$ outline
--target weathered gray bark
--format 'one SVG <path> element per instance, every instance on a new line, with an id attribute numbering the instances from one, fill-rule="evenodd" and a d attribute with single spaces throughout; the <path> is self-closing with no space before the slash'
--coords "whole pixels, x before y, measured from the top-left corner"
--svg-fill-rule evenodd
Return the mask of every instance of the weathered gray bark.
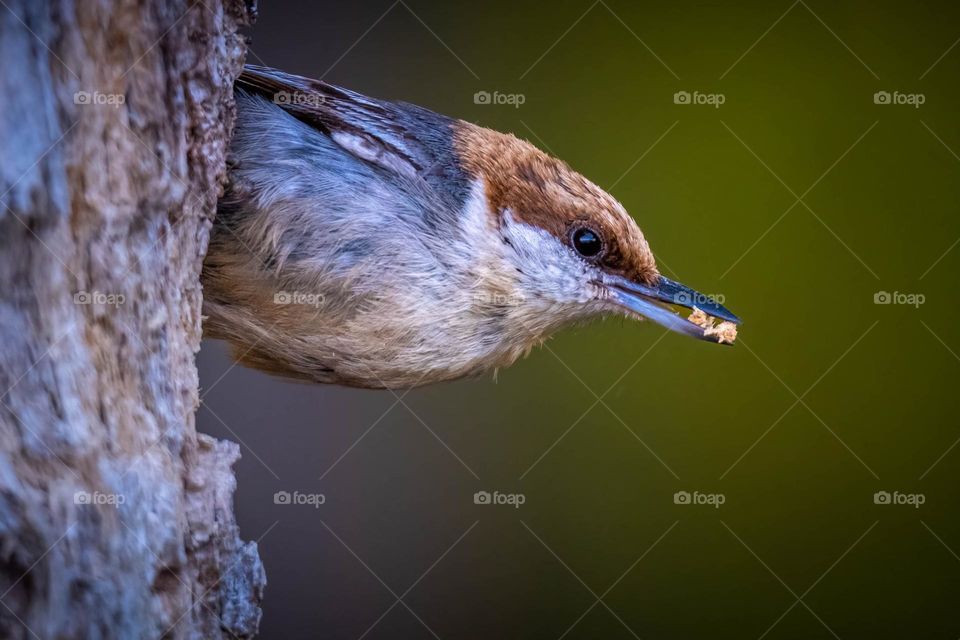
<path id="1" fill-rule="evenodd" d="M 0 423 L 0 638 L 197 638 L 250 637 L 256 633 L 264 577 L 255 544 L 240 541 L 231 507 L 237 446 L 196 434 L 194 422 L 199 386 L 193 357 L 200 344 L 200 268 L 224 167 L 225 147 L 233 120 L 232 87 L 245 49 L 236 29 L 252 20 L 252 0 L 5 0 L 0 11 Z"/>

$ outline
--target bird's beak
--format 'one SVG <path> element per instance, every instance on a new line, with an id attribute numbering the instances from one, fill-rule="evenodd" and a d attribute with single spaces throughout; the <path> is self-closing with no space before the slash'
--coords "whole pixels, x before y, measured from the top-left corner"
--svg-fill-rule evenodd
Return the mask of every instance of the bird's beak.
<path id="1" fill-rule="evenodd" d="M 666 305 L 673 305 L 690 309 L 696 308 L 711 316 L 736 324 L 740 324 L 740 319 L 711 297 L 696 291 L 684 285 L 661 276 L 655 285 L 651 286 L 635 282 L 621 276 L 606 275 L 603 282 L 613 301 L 619 306 L 649 319 L 670 330 L 704 340 L 721 343 L 717 335 L 706 335 L 704 327 L 690 321 L 669 309 Z"/>

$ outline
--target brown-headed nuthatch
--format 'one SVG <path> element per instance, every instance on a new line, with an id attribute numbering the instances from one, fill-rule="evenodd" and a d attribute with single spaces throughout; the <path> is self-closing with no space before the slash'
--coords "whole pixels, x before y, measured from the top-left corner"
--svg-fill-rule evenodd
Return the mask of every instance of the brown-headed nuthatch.
<path id="1" fill-rule="evenodd" d="M 462 377 L 511 364 L 554 331 L 572 323 L 616 312 L 645 317 L 674 331 L 714 342 L 732 342 L 738 318 L 705 296 L 660 275 L 644 235 L 619 202 L 565 164 L 519 139 L 411 105 L 376 99 L 329 84 L 261 67 L 247 66 L 237 84 L 237 120 L 228 160 L 229 183 L 219 206 L 203 271 L 207 335 L 229 340 L 239 362 L 287 377 L 364 387 L 406 387 Z M 696 309 L 689 320 L 668 309 L 669 305 Z M 716 328 L 710 315 L 725 321 Z"/>

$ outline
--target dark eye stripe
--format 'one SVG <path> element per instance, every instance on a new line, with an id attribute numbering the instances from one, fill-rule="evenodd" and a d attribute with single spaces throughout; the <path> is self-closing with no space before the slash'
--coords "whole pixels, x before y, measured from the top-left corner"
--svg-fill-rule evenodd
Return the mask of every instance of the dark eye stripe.
<path id="1" fill-rule="evenodd" d="M 600 254 L 603 248 L 603 243 L 598 233 L 586 227 L 582 227 L 575 230 L 571 236 L 571 242 L 575 250 L 581 255 L 588 258 L 593 258 Z"/>

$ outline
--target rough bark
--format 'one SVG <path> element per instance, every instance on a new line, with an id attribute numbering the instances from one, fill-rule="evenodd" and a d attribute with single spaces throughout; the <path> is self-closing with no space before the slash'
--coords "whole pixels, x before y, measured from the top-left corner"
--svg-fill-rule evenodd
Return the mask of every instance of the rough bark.
<path id="1" fill-rule="evenodd" d="M 236 30 L 253 19 L 253 0 L 4 0 L 0 11 L 0 321 L 0 638 L 249 638 L 256 633 L 265 578 L 254 544 L 240 541 L 232 510 L 236 445 L 196 434 L 194 421 L 199 389 L 194 357 L 201 341 L 199 272 L 224 171 L 225 149 L 233 119 L 232 84 L 240 69 L 245 45 Z"/>

